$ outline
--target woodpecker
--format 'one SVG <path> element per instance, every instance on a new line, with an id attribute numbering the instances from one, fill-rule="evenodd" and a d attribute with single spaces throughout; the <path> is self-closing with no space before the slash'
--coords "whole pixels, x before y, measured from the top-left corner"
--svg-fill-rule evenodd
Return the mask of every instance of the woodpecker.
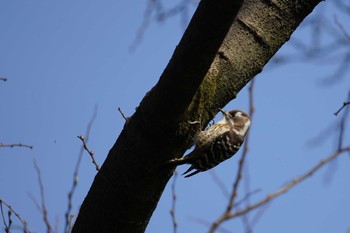
<path id="1" fill-rule="evenodd" d="M 210 169 L 216 166 L 222 162 L 232 157 L 240 148 L 244 141 L 244 138 L 251 124 L 249 115 L 240 110 L 234 110 L 226 112 L 221 109 L 219 109 L 223 114 L 223 118 L 218 122 L 207 129 L 198 133 L 195 139 L 195 146 L 194 150 L 183 158 L 176 158 L 169 161 L 167 163 L 174 166 L 185 164 L 189 164 L 191 165 L 189 169 L 183 173 L 183 175 L 187 174 L 185 178 L 192 176 L 196 174 Z M 194 170 L 192 173 L 188 173 Z"/>

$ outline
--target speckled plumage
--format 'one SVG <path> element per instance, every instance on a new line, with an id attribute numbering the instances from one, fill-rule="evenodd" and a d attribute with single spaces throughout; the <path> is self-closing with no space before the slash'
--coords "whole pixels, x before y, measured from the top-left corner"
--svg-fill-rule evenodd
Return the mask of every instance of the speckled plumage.
<path id="1" fill-rule="evenodd" d="M 195 139 L 195 146 L 194 150 L 183 158 L 175 159 L 168 161 L 168 164 L 176 165 L 191 164 L 190 168 L 183 174 L 188 174 L 184 177 L 189 177 L 198 173 L 212 168 L 224 161 L 232 157 L 239 149 L 244 141 L 244 138 L 250 126 L 250 118 L 245 112 L 238 110 L 234 110 L 227 112 L 220 110 L 223 114 L 223 118 L 218 122 L 207 129 L 198 133 Z M 196 170 L 189 174 L 192 170 Z"/>

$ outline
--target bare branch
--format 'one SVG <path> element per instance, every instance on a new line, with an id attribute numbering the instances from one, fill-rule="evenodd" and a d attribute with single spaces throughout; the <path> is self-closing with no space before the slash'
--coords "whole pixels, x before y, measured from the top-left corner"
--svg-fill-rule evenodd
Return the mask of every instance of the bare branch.
<path id="1" fill-rule="evenodd" d="M 85 137 L 83 136 L 77 136 L 83 143 L 83 148 L 87 151 L 90 156 L 92 160 L 92 162 L 95 166 L 96 170 L 99 171 L 100 169 L 100 168 L 96 161 L 94 157 L 94 152 L 88 149 L 85 139 Z"/>
<path id="2" fill-rule="evenodd" d="M 63 229 L 67 230 L 67 233 L 70 233 L 72 225 L 72 219 L 74 218 L 70 217 L 74 214 L 71 214 L 72 206 L 72 199 L 76 188 L 78 183 L 78 175 L 82 157 L 83 155 L 84 149 L 85 148 L 81 147 L 78 157 L 73 175 L 73 182 L 72 187 L 68 194 L 68 206 L 67 210 L 65 214 L 65 228 Z M 95 119 L 96 119 L 98 107 L 97 108 L 97 104 L 94 108 L 93 114 L 87 126 L 86 133 L 85 142 L 88 142 L 88 140 L 90 136 L 90 132 Z"/>
<path id="3" fill-rule="evenodd" d="M 340 150 L 343 146 L 345 130 L 345 125 L 346 127 L 347 120 L 349 120 L 349 118 L 348 116 L 350 112 L 350 109 L 348 108 L 347 107 L 344 111 L 344 113 L 340 121 L 339 127 L 338 144 L 338 150 Z M 346 105 L 350 104 L 350 101 L 343 103 L 343 107 L 339 110 L 341 111 Z M 350 99 L 350 89 L 348 93 L 347 99 Z"/>
<path id="4" fill-rule="evenodd" d="M 181 15 L 183 27 L 187 26 L 188 20 L 189 18 L 187 13 L 190 4 L 194 6 L 199 3 L 196 1 L 183 0 L 178 3 L 170 8 L 166 10 L 163 6 L 162 1 L 158 0 L 148 0 L 146 9 L 144 13 L 144 17 L 142 22 L 137 31 L 136 37 L 132 43 L 129 47 L 129 51 L 134 51 L 141 42 L 145 33 L 149 26 L 154 16 L 155 21 L 159 22 L 163 22 L 170 18 L 174 16 Z"/>
<path id="5" fill-rule="evenodd" d="M 249 131 L 247 137 L 246 135 L 245 143 L 245 147 L 244 145 L 242 156 L 240 161 L 239 162 L 239 166 L 235 182 L 234 181 L 233 191 L 230 198 L 229 204 L 227 210 L 228 212 L 232 210 L 234 203 L 235 199 L 237 196 L 238 187 L 242 177 L 242 173 L 246 156 L 247 156 L 249 149 L 249 144 L 250 134 Z M 251 120 L 253 119 L 254 111 L 255 111 L 254 104 L 254 98 L 253 94 L 254 80 L 256 79 L 252 79 L 252 80 L 249 87 L 249 113 Z"/>
<path id="6" fill-rule="evenodd" d="M 340 17 L 338 18 L 335 14 L 332 18 L 329 14 L 324 13 L 327 11 L 322 11 L 317 14 L 312 15 L 305 23 L 302 27 L 307 27 L 311 35 L 307 36 L 303 33 L 303 37 L 299 39 L 296 37 L 291 40 L 290 46 L 294 48 L 294 52 L 283 53 L 282 55 L 277 55 L 275 59 L 272 60 L 273 63 L 285 64 L 295 62 L 317 62 L 317 65 L 324 64 L 328 66 L 333 66 L 331 73 L 325 75 L 319 80 L 320 84 L 327 86 L 337 83 L 344 79 L 349 72 L 348 65 L 350 61 L 350 52 L 349 47 L 350 35 L 345 26 L 347 22 Z M 348 6 L 342 3 L 344 1 L 334 1 L 340 11 L 348 9 Z"/>
<path id="7" fill-rule="evenodd" d="M 175 169 L 173 177 L 173 182 L 171 187 L 172 191 L 172 206 L 170 210 L 170 214 L 172 219 L 173 227 L 173 232 L 175 233 L 177 232 L 177 228 L 178 224 L 177 224 L 175 211 L 177 195 L 176 197 L 176 182 L 178 174 L 178 173 Z"/>
<path id="8" fill-rule="evenodd" d="M 19 147 L 23 147 L 31 149 L 33 149 L 33 146 L 20 143 L 14 144 L 6 144 L 0 143 L 0 147 L 12 147 L 10 148 Z"/>
<path id="9" fill-rule="evenodd" d="M 47 229 L 47 233 L 51 233 L 52 229 L 51 225 L 48 218 L 48 214 L 46 206 L 45 198 L 44 187 L 43 183 L 40 169 L 38 165 L 37 164 L 36 160 L 34 160 L 34 166 L 37 173 L 39 186 L 40 187 L 41 203 L 41 210 L 43 217 L 43 219 Z"/>
<path id="10" fill-rule="evenodd" d="M 24 228 L 24 232 L 27 233 L 31 233 L 27 226 L 26 220 L 25 222 L 20 216 L 19 213 L 12 208 L 11 205 L 10 205 L 1 198 L 0 199 L 0 205 L 2 213 L 3 214 L 2 208 L 2 204 L 3 204 L 13 213 L 14 213 L 17 218 L 22 224 Z"/>
<path id="11" fill-rule="evenodd" d="M 122 111 L 120 107 L 118 107 L 118 110 L 126 122 L 129 122 L 127 121 L 131 118 L 130 117 L 126 117 Z"/>
<path id="12" fill-rule="evenodd" d="M 4 214 L 2 203 L 0 200 L 0 208 L 3 221 L 5 228 L 5 232 L 7 233 L 11 230 L 9 230 L 10 228 L 6 221 Z"/>
<path id="13" fill-rule="evenodd" d="M 74 214 L 71 214 L 69 218 L 69 223 L 67 233 L 71 233 L 71 231 L 73 223 Z"/>
<path id="14" fill-rule="evenodd" d="M 350 104 L 350 101 L 346 102 L 344 102 L 341 108 L 334 113 L 335 116 L 337 116 L 343 109 L 344 108 L 348 105 Z"/>
<path id="15" fill-rule="evenodd" d="M 12 222 L 11 214 L 12 216 L 12 211 L 10 210 L 8 210 L 8 223 L 9 221 L 8 228 L 8 233 L 10 233 L 11 226 L 13 221 Z"/>
<path id="16" fill-rule="evenodd" d="M 268 203 L 277 197 L 285 193 L 306 179 L 310 177 L 317 171 L 325 165 L 327 164 L 336 158 L 341 154 L 345 152 L 349 152 L 350 150 L 350 146 L 339 149 L 328 157 L 322 160 L 308 171 L 304 174 L 294 179 L 281 188 L 276 191 L 272 193 L 271 193 L 261 200 L 255 203 L 233 213 L 229 213 L 228 215 L 224 217 L 223 221 L 237 217 L 247 213 L 248 212 L 253 210 Z"/>
<path id="17" fill-rule="evenodd" d="M 143 38 L 143 36 L 150 23 L 152 12 L 154 11 L 155 5 L 154 0 L 149 0 L 151 1 L 147 1 L 147 6 L 144 14 L 144 18 L 143 21 L 138 30 L 135 38 L 131 45 L 129 47 L 129 51 L 133 52 L 136 48 L 141 42 Z"/>
<path id="18" fill-rule="evenodd" d="M 341 119 L 339 127 L 338 145 L 338 151 L 343 145 L 344 137 L 346 121 L 348 120 L 349 110 L 349 109 L 348 107 L 345 111 L 345 112 Z M 349 98 L 350 96 L 350 90 L 349 92 Z M 346 105 L 345 103 L 344 107 Z"/>
<path id="19" fill-rule="evenodd" d="M 255 202 L 255 203 L 235 212 L 226 212 L 218 219 L 213 223 L 209 232 L 213 232 L 225 221 L 244 215 L 249 212 L 271 202 L 273 200 L 279 196 L 285 193 L 306 179 L 310 177 L 317 171 L 324 166 L 336 158 L 341 154 L 345 152 L 350 152 L 350 146 L 339 149 L 328 157 L 322 160 L 308 171 L 304 174 L 294 179 L 281 188 L 274 192 L 269 194 L 264 198 L 259 201 Z"/>

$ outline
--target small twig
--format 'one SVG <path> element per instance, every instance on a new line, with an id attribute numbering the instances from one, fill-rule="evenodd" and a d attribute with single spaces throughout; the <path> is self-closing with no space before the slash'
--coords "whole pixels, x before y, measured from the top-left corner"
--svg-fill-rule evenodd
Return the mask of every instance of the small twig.
<path id="1" fill-rule="evenodd" d="M 7 78 L 1 77 L 0 76 L 0 80 L 4 81 L 5 83 L 7 80 Z"/>
<path id="2" fill-rule="evenodd" d="M 6 144 L 0 143 L 0 147 L 12 147 L 10 148 L 19 147 L 23 147 L 31 149 L 33 149 L 33 146 L 19 143 L 15 144 Z"/>
<path id="3" fill-rule="evenodd" d="M 173 182 L 171 187 L 172 193 L 172 206 L 170 210 L 170 214 L 172 219 L 173 227 L 173 232 L 176 233 L 177 231 L 177 224 L 175 211 L 177 195 L 176 197 L 176 182 L 178 174 L 178 173 L 175 169 L 173 177 Z"/>
<path id="4" fill-rule="evenodd" d="M 129 118 L 130 117 L 126 117 L 124 113 L 122 111 L 120 107 L 118 107 L 118 110 L 125 121 L 128 122 Z"/>
<path id="5" fill-rule="evenodd" d="M 247 163 L 245 163 L 245 164 L 242 176 L 244 176 L 244 189 L 245 195 L 241 201 L 235 204 L 236 207 L 241 203 L 245 202 L 247 204 L 246 205 L 250 203 L 250 197 L 254 194 L 260 192 L 260 189 L 258 189 L 251 191 L 250 188 L 250 183 L 249 168 Z M 248 89 L 249 99 L 248 97 L 249 105 L 249 114 L 252 120 L 253 117 L 255 112 L 254 99 L 254 91 L 255 83 L 255 79 L 256 78 L 252 79 Z M 244 153 L 247 153 L 249 148 L 248 147 L 248 143 L 247 140 L 245 146 L 244 150 L 245 149 Z"/>
<path id="6" fill-rule="evenodd" d="M 245 161 L 245 159 L 248 153 L 249 149 L 249 145 L 250 133 L 248 132 L 246 136 L 245 143 L 241 159 L 239 162 L 239 166 L 233 188 L 228 206 L 226 211 L 229 212 L 231 211 L 234 205 L 235 199 L 237 197 L 238 187 L 242 177 L 242 173 Z M 255 79 L 252 79 L 252 80 L 248 89 L 249 93 L 249 114 L 252 121 L 252 119 L 255 111 L 254 104 L 254 97 L 253 95 Z"/>
<path id="7" fill-rule="evenodd" d="M 347 121 L 349 118 L 348 116 L 350 112 L 350 109 L 348 108 L 347 107 L 344 111 L 344 113 L 341 118 L 339 126 L 338 144 L 338 150 L 340 150 L 343 146 L 344 136 L 346 128 L 345 129 Z M 337 111 L 337 114 L 346 106 L 349 104 L 350 104 L 350 101 L 346 102 L 344 102 L 342 107 Z M 350 90 L 349 90 L 347 98 L 350 99 Z"/>
<path id="8" fill-rule="evenodd" d="M 142 42 L 144 34 L 151 24 L 152 20 L 156 20 L 158 22 L 163 22 L 169 18 L 176 15 L 180 15 L 182 19 L 183 27 L 187 26 L 188 22 L 187 7 L 191 4 L 196 5 L 199 3 L 196 1 L 192 1 L 184 0 L 180 1 L 175 5 L 167 9 L 163 7 L 162 1 L 158 0 L 148 0 L 146 8 L 144 13 L 143 20 L 137 31 L 136 35 L 133 41 L 129 46 L 129 51 L 131 52 L 135 51 L 138 46 Z"/>
<path id="9" fill-rule="evenodd" d="M 46 206 L 45 197 L 44 187 L 43 183 L 40 169 L 38 165 L 37 164 L 36 160 L 34 160 L 34 166 L 37 173 L 39 186 L 40 187 L 41 203 L 41 211 L 43 215 L 43 219 L 47 229 L 47 233 L 51 233 L 52 229 L 51 225 L 48 218 L 48 214 Z"/>
<path id="10" fill-rule="evenodd" d="M 10 233 L 11 226 L 13 221 L 12 222 L 11 214 L 12 216 L 12 211 L 10 210 L 8 210 L 8 223 L 9 221 L 8 228 L 8 233 Z"/>
<path id="11" fill-rule="evenodd" d="M 81 147 L 78 157 L 73 175 L 73 183 L 71 189 L 68 193 L 68 205 L 67 210 L 65 214 L 65 228 L 63 229 L 67 230 L 67 233 L 71 233 L 69 231 L 71 219 L 72 201 L 74 193 L 78 183 L 78 175 L 81 162 L 84 150 L 84 149 L 85 148 Z M 98 107 L 97 108 L 97 104 L 94 109 L 92 117 L 88 124 L 85 135 L 86 135 L 86 137 L 85 141 L 88 142 L 89 137 L 91 129 L 95 119 L 96 119 Z"/>
<path id="12" fill-rule="evenodd" d="M 69 223 L 67 233 L 71 233 L 73 223 L 72 223 L 74 216 L 74 214 L 71 214 L 69 219 Z"/>
<path id="13" fill-rule="evenodd" d="M 349 110 L 349 108 L 345 110 L 345 114 L 342 117 L 339 125 L 339 129 L 338 144 L 338 150 L 343 146 L 343 142 L 345 130 L 346 122 L 348 118 Z M 343 106 L 343 107 L 346 106 L 345 102 Z M 349 95 L 350 97 L 350 93 L 349 91 Z"/>
<path id="14" fill-rule="evenodd" d="M 74 174 L 73 184 L 71 189 L 68 194 L 68 208 L 65 214 L 66 221 L 65 225 L 65 229 L 67 229 L 67 233 L 70 233 L 71 229 L 71 220 L 70 216 L 73 214 L 70 214 L 70 213 L 72 209 L 72 201 L 73 195 L 78 183 L 78 178 L 77 174 Z"/>
<path id="15" fill-rule="evenodd" d="M 96 161 L 94 157 L 94 152 L 88 149 L 87 145 L 85 141 L 85 137 L 83 136 L 76 136 L 83 142 L 83 146 L 86 151 L 87 151 L 90 156 L 92 160 L 92 162 L 95 166 L 96 170 L 99 171 L 100 169 L 100 168 Z"/>
<path id="16" fill-rule="evenodd" d="M 2 215 L 3 213 L 2 208 L 2 204 L 3 204 L 13 213 L 14 213 L 17 218 L 22 224 L 24 228 L 24 232 L 27 233 L 31 233 L 27 226 L 26 220 L 25 222 L 20 216 L 19 213 L 14 210 L 11 206 L 12 205 L 10 205 L 2 199 L 0 197 L 0 204 Z"/>
<path id="17" fill-rule="evenodd" d="M 146 30 L 149 26 L 151 19 L 152 12 L 154 11 L 155 6 L 155 2 L 153 1 L 147 1 L 147 6 L 144 14 L 144 18 L 142 23 L 137 31 L 136 36 L 134 39 L 134 40 L 129 47 L 129 51 L 133 52 L 141 42 L 143 38 L 143 36 Z"/>
<path id="18" fill-rule="evenodd" d="M 8 233 L 10 228 L 9 227 L 9 226 L 6 221 L 4 214 L 2 203 L 0 200 L 0 208 L 3 221 L 5 228 L 5 232 Z"/>
<path id="19" fill-rule="evenodd" d="M 341 108 L 334 113 L 335 116 L 337 116 L 346 106 L 350 104 L 350 101 L 346 102 L 343 102 L 343 104 Z"/>

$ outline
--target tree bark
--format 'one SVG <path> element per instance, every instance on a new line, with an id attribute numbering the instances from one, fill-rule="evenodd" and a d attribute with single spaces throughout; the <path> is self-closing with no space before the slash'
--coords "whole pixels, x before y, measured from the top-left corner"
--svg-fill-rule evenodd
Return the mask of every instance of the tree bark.
<path id="1" fill-rule="evenodd" d="M 256 75 L 283 44 L 288 41 L 292 33 L 321 0 L 246 0 L 242 6 L 242 0 L 202 0 L 169 63 L 155 86 L 147 93 L 134 114 L 127 122 L 119 137 L 109 153 L 106 160 L 97 175 L 82 205 L 73 229 L 72 233 L 107 232 L 125 232 L 129 233 L 144 232 L 154 210 L 167 183 L 174 169 L 164 166 L 164 162 L 175 157 L 180 157 L 191 144 L 196 130 L 188 121 L 200 120 L 203 128 L 214 117 L 218 110 L 236 97 L 237 93 Z"/>

